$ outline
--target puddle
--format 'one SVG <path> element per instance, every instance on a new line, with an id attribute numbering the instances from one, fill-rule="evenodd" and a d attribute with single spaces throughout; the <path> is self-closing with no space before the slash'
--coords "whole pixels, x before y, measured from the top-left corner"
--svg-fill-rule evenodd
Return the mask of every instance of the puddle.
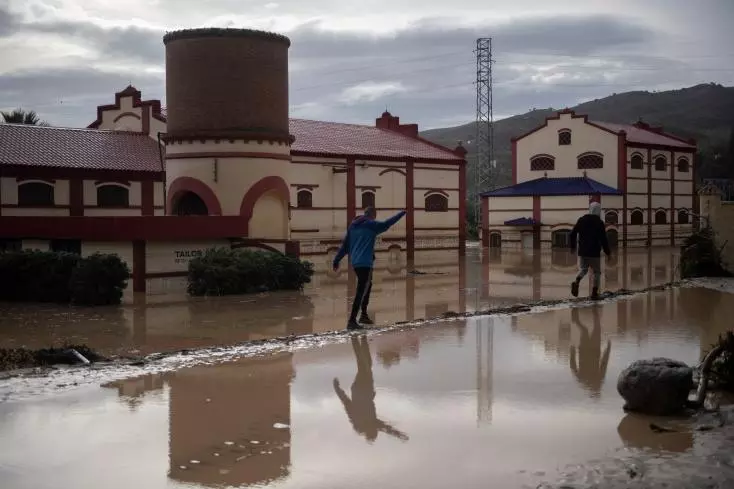
<path id="1" fill-rule="evenodd" d="M 128 296 L 124 307 L 82 309 L 47 305 L 16 305 L 0 304 L 0 345 L 6 348 L 24 348 L 34 349 L 71 344 L 86 344 L 106 356 L 143 356 L 151 353 L 233 345 L 268 338 L 343 330 L 356 287 L 355 277 L 350 273 L 329 273 L 326 257 L 314 257 L 317 274 L 303 293 L 283 292 L 244 296 L 198 299 L 187 298 L 182 283 L 168 280 L 165 285 L 151 286 L 152 294 L 145 296 Z M 454 252 L 417 252 L 415 265 L 410 267 L 383 254 L 378 259 L 370 303 L 370 314 L 379 325 L 439 316 L 449 311 L 470 312 L 535 300 L 562 299 L 569 297 L 569 285 L 576 272 L 576 258 L 566 250 L 533 255 L 518 251 L 490 252 L 470 247 L 465 258 Z M 604 264 L 604 286 L 609 289 L 640 289 L 675 280 L 676 250 L 662 249 L 621 251 Z"/>
<path id="2" fill-rule="evenodd" d="M 42 489 L 68 485 L 78 488 L 110 487 L 183 488 L 228 487 L 291 488 L 352 488 L 537 487 L 543 482 L 559 480 L 570 467 L 579 466 L 620 473 L 629 480 L 627 459 L 632 457 L 641 473 L 653 473 L 669 461 L 669 479 L 681 481 L 681 475 L 698 473 L 696 464 L 684 457 L 705 456 L 715 450 L 718 431 L 654 433 L 648 423 L 662 421 L 623 414 L 615 378 L 632 360 L 665 355 L 694 365 L 727 326 L 734 312 L 733 295 L 706 288 L 679 288 L 647 293 L 614 302 L 514 316 L 459 319 L 423 328 L 341 338 L 340 343 L 261 356 L 91 385 L 43 399 L 0 403 L 0 478 L 8 488 Z M 567 280 L 559 273 L 558 284 Z"/>

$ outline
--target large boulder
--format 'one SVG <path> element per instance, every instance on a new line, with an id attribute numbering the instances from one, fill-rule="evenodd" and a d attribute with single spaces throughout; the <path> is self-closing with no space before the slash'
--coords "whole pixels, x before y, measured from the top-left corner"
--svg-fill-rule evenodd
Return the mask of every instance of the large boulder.
<path id="1" fill-rule="evenodd" d="M 617 389 L 619 393 L 626 401 L 625 410 L 655 415 L 673 415 L 679 413 L 685 408 L 690 392 L 694 388 L 693 377 L 693 369 L 684 363 L 675 360 L 664 358 L 654 358 L 650 360 L 639 360 L 634 362 L 625 369 L 618 378 Z"/>

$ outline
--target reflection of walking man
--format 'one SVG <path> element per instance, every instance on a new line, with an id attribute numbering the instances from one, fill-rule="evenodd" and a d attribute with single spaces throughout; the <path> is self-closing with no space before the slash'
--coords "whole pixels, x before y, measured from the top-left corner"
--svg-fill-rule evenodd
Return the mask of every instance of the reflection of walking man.
<path id="1" fill-rule="evenodd" d="M 570 250 L 575 250 L 578 235 L 578 252 L 580 267 L 577 277 L 571 285 L 571 290 L 574 297 L 578 296 L 580 282 L 588 272 L 589 268 L 593 269 L 592 299 L 597 299 L 601 276 L 601 254 L 602 248 L 607 256 L 611 255 L 605 229 L 605 225 L 601 218 L 601 204 L 597 202 L 591 202 L 589 209 L 589 213 L 579 218 L 570 235 Z"/>
<path id="2" fill-rule="evenodd" d="M 601 329 L 600 312 L 598 307 L 594 307 L 592 311 L 593 317 L 593 325 L 591 334 L 586 326 L 581 323 L 579 316 L 579 311 L 576 307 L 572 309 L 572 321 L 579 328 L 581 335 L 578 351 L 578 363 L 575 347 L 571 346 L 570 355 L 570 367 L 579 382 L 596 397 L 600 395 L 602 386 L 606 375 L 610 353 L 611 343 L 608 339 L 603 355 L 601 351 Z"/>
<path id="3" fill-rule="evenodd" d="M 351 263 L 358 280 L 356 292 L 352 307 L 347 329 L 360 329 L 362 324 L 373 324 L 367 313 L 367 308 L 371 290 L 371 277 L 374 264 L 374 248 L 377 235 L 384 233 L 405 215 L 405 210 L 384 221 L 376 221 L 376 210 L 372 207 L 368 207 L 362 216 L 357 217 L 350 225 L 344 238 L 341 246 L 333 261 L 333 270 L 338 270 L 340 260 L 349 253 Z M 357 316 L 362 311 L 358 321 Z"/>
<path id="4" fill-rule="evenodd" d="M 333 382 L 334 390 L 341 401 L 354 430 L 365 437 L 370 442 L 374 441 L 380 431 L 396 437 L 404 441 L 408 441 L 408 436 L 379 419 L 376 415 L 374 382 L 372 370 L 372 360 L 366 336 L 352 337 L 351 340 L 357 363 L 357 373 L 351 388 L 351 400 L 341 388 L 338 379 L 334 378 Z"/>

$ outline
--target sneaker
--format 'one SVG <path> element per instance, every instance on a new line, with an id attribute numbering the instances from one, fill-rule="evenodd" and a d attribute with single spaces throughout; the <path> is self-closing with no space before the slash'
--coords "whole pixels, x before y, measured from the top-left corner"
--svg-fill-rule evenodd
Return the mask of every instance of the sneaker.
<path id="1" fill-rule="evenodd" d="M 571 292 L 574 297 L 578 297 L 579 289 L 579 283 L 578 281 L 574 281 L 571 285 Z"/>
<path id="2" fill-rule="evenodd" d="M 590 297 L 594 300 L 599 299 L 598 287 L 597 289 L 596 287 L 592 289 L 592 292 Z"/>
<path id="3" fill-rule="evenodd" d="M 368 325 L 373 325 L 374 321 L 370 318 L 366 312 L 363 312 L 360 317 L 358 322 L 361 324 Z"/>
<path id="4" fill-rule="evenodd" d="M 350 320 L 347 325 L 347 330 L 356 330 L 363 329 L 363 326 L 358 323 L 358 322 L 354 320 Z"/>

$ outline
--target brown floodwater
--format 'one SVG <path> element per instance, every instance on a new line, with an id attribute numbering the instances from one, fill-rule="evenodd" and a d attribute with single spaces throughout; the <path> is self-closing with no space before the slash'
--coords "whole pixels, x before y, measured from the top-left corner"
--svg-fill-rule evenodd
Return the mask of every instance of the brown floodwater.
<path id="1" fill-rule="evenodd" d="M 677 464 L 677 459 L 711 450 L 710 433 L 683 428 L 678 433 L 652 433 L 649 422 L 669 422 L 625 414 L 615 386 L 618 373 L 634 359 L 667 356 L 695 365 L 720 332 L 731 326 L 734 309 L 731 293 L 701 288 L 676 288 L 578 308 L 561 308 L 514 316 L 480 317 L 442 322 L 410 330 L 345 336 L 340 343 L 137 377 L 67 391 L 40 399 L 0 403 L 0 482 L 14 489 L 76 488 L 203 488 L 252 487 L 274 489 L 297 488 L 536 488 L 540 482 L 556 480 L 567 466 L 592 466 L 603 458 L 656 457 L 650 471 L 666 461 L 674 466 L 665 474 L 678 482 L 682 473 L 696 471 L 695 465 Z"/>
<path id="2" fill-rule="evenodd" d="M 244 296 L 205 298 L 188 298 L 183 280 L 152 280 L 147 295 L 126 294 L 122 307 L 79 308 L 51 305 L 18 305 L 0 304 L 0 347 L 44 348 L 68 343 L 86 344 L 106 355 L 137 355 L 174 350 L 231 345 L 258 339 L 323 332 L 343 329 L 356 286 L 355 274 L 342 271 L 337 274 L 330 271 L 327 257 L 314 257 L 316 275 L 303 292 L 278 292 Z M 531 300 L 562 299 L 570 296 L 569 284 L 576 273 L 576 258 L 567 251 L 547 252 L 535 254 L 518 251 L 489 252 L 470 247 L 466 257 L 459 257 L 457 252 L 417 252 L 414 265 L 408 266 L 401 255 L 378 255 L 369 310 L 378 325 L 439 316 L 448 311 L 469 312 Z M 675 280 L 678 250 L 662 249 L 620 251 L 604 264 L 603 289 L 639 289 Z"/>

